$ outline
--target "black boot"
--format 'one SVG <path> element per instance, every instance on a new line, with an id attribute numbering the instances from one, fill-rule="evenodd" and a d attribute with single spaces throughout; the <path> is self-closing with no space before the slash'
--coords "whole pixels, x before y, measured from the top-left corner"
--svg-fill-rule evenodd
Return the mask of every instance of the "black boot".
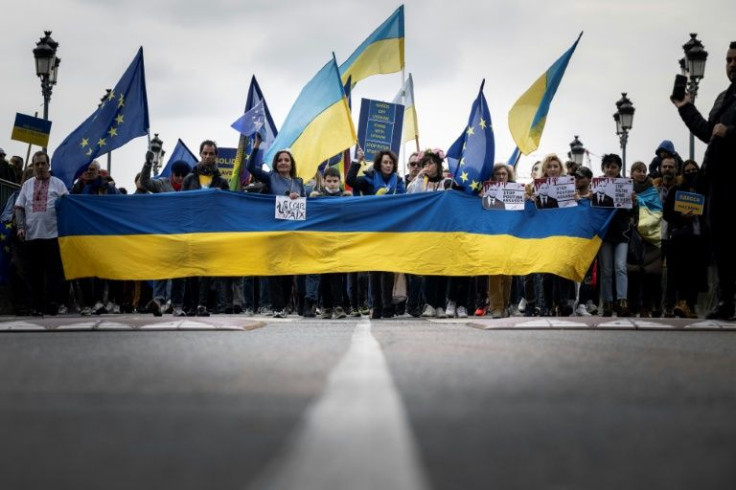
<path id="1" fill-rule="evenodd" d="M 733 303 L 728 303 L 721 300 L 714 309 L 706 315 L 706 319 L 730 320 L 734 317 L 735 311 Z"/>

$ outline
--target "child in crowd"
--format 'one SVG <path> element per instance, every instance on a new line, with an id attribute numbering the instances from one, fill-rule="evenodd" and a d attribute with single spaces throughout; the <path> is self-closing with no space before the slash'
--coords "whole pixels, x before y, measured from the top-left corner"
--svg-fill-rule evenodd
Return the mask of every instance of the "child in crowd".
<path id="1" fill-rule="evenodd" d="M 334 313 L 334 318 L 341 319 L 347 317 L 343 304 L 344 293 L 347 280 L 346 274 L 342 273 L 327 273 L 329 274 L 314 275 L 317 279 L 320 286 L 322 300 L 321 319 L 332 319 Z M 315 190 L 310 193 L 310 198 L 352 196 L 351 192 L 341 190 L 340 171 L 334 167 L 328 167 L 324 174 L 323 185 L 321 190 Z M 307 277 L 308 282 L 314 281 L 312 274 Z M 313 300 L 317 298 L 310 298 Z"/>

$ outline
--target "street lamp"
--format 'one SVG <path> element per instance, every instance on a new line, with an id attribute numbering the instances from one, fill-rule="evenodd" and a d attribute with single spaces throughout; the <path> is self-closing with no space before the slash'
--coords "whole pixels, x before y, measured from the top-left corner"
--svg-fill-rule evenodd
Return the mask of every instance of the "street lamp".
<path id="1" fill-rule="evenodd" d="M 579 166 L 583 164 L 585 149 L 583 143 L 578 139 L 578 135 L 574 135 L 574 139 L 570 144 L 570 150 L 569 155 L 573 162 L 574 162 Z"/>
<path id="2" fill-rule="evenodd" d="M 619 136 L 620 144 L 622 151 L 622 159 L 623 165 L 622 172 L 622 176 L 626 176 L 626 148 L 629 130 L 633 127 L 633 117 L 635 110 L 631 100 L 627 98 L 627 93 L 622 93 L 621 99 L 616 102 L 617 111 L 613 116 L 616 123 L 616 134 Z"/>
<path id="3" fill-rule="evenodd" d="M 154 154 L 153 161 L 153 171 L 154 175 L 158 175 L 161 164 L 162 159 L 165 153 L 165 150 L 163 150 L 163 141 L 158 137 L 158 133 L 154 133 L 154 138 L 150 141 L 149 146 L 149 150 Z"/>
<path id="4" fill-rule="evenodd" d="M 700 80 L 704 77 L 706 60 L 707 60 L 708 54 L 703 45 L 697 38 L 697 33 L 690 33 L 690 40 L 682 46 L 685 54 L 684 62 L 680 60 L 681 69 L 684 75 L 688 76 L 688 91 L 692 102 L 694 103 L 697 95 Z M 689 158 L 694 160 L 694 137 L 691 131 L 690 136 Z"/>
<path id="5" fill-rule="evenodd" d="M 45 36 L 40 39 L 33 50 L 36 66 L 36 71 L 37 75 L 41 80 L 42 93 L 44 100 L 44 120 L 48 120 L 48 108 L 52 92 L 52 87 L 56 84 L 58 75 L 58 68 L 61 60 L 55 56 L 59 44 L 50 37 L 52 31 L 45 31 Z"/>

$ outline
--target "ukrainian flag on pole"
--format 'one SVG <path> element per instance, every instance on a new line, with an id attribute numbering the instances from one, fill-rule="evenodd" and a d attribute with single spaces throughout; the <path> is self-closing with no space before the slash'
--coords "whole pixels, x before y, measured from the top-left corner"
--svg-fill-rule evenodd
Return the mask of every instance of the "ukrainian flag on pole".
<path id="1" fill-rule="evenodd" d="M 404 66 L 404 6 L 402 5 L 362 43 L 340 67 L 340 72 L 343 85 L 352 75 L 352 87 L 359 81 L 372 75 L 394 73 L 400 71 Z"/>
<path id="2" fill-rule="evenodd" d="M 571 58 L 583 33 L 581 32 L 574 44 L 541 76 L 531 86 L 517 101 L 509 112 L 508 118 L 510 132 L 520 152 L 527 155 L 537 149 L 540 143 L 550 105 Z"/>
<path id="3" fill-rule="evenodd" d="M 286 118 L 280 131 L 263 158 L 266 163 L 270 162 L 277 151 L 288 148 L 294 157 L 298 176 L 308 180 L 314 175 L 320 163 L 330 158 L 356 143 L 357 137 L 334 55 L 332 59 L 314 76 L 302 90 Z"/>
<path id="4" fill-rule="evenodd" d="M 402 88 L 393 100 L 393 104 L 402 104 L 405 108 L 402 141 L 404 143 L 415 139 L 418 143 L 418 127 L 417 116 L 414 103 L 413 81 L 411 72 Z"/>

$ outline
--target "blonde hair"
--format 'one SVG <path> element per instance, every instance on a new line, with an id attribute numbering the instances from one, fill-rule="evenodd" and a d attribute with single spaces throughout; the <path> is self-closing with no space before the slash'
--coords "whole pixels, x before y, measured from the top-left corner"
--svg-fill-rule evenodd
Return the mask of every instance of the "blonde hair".
<path id="1" fill-rule="evenodd" d="M 560 175 L 565 175 L 566 170 L 564 165 L 560 158 L 555 154 L 548 154 L 543 160 L 540 168 L 540 172 L 542 177 L 548 177 L 547 172 L 549 166 L 552 161 L 556 161 L 560 165 L 561 173 Z"/>

